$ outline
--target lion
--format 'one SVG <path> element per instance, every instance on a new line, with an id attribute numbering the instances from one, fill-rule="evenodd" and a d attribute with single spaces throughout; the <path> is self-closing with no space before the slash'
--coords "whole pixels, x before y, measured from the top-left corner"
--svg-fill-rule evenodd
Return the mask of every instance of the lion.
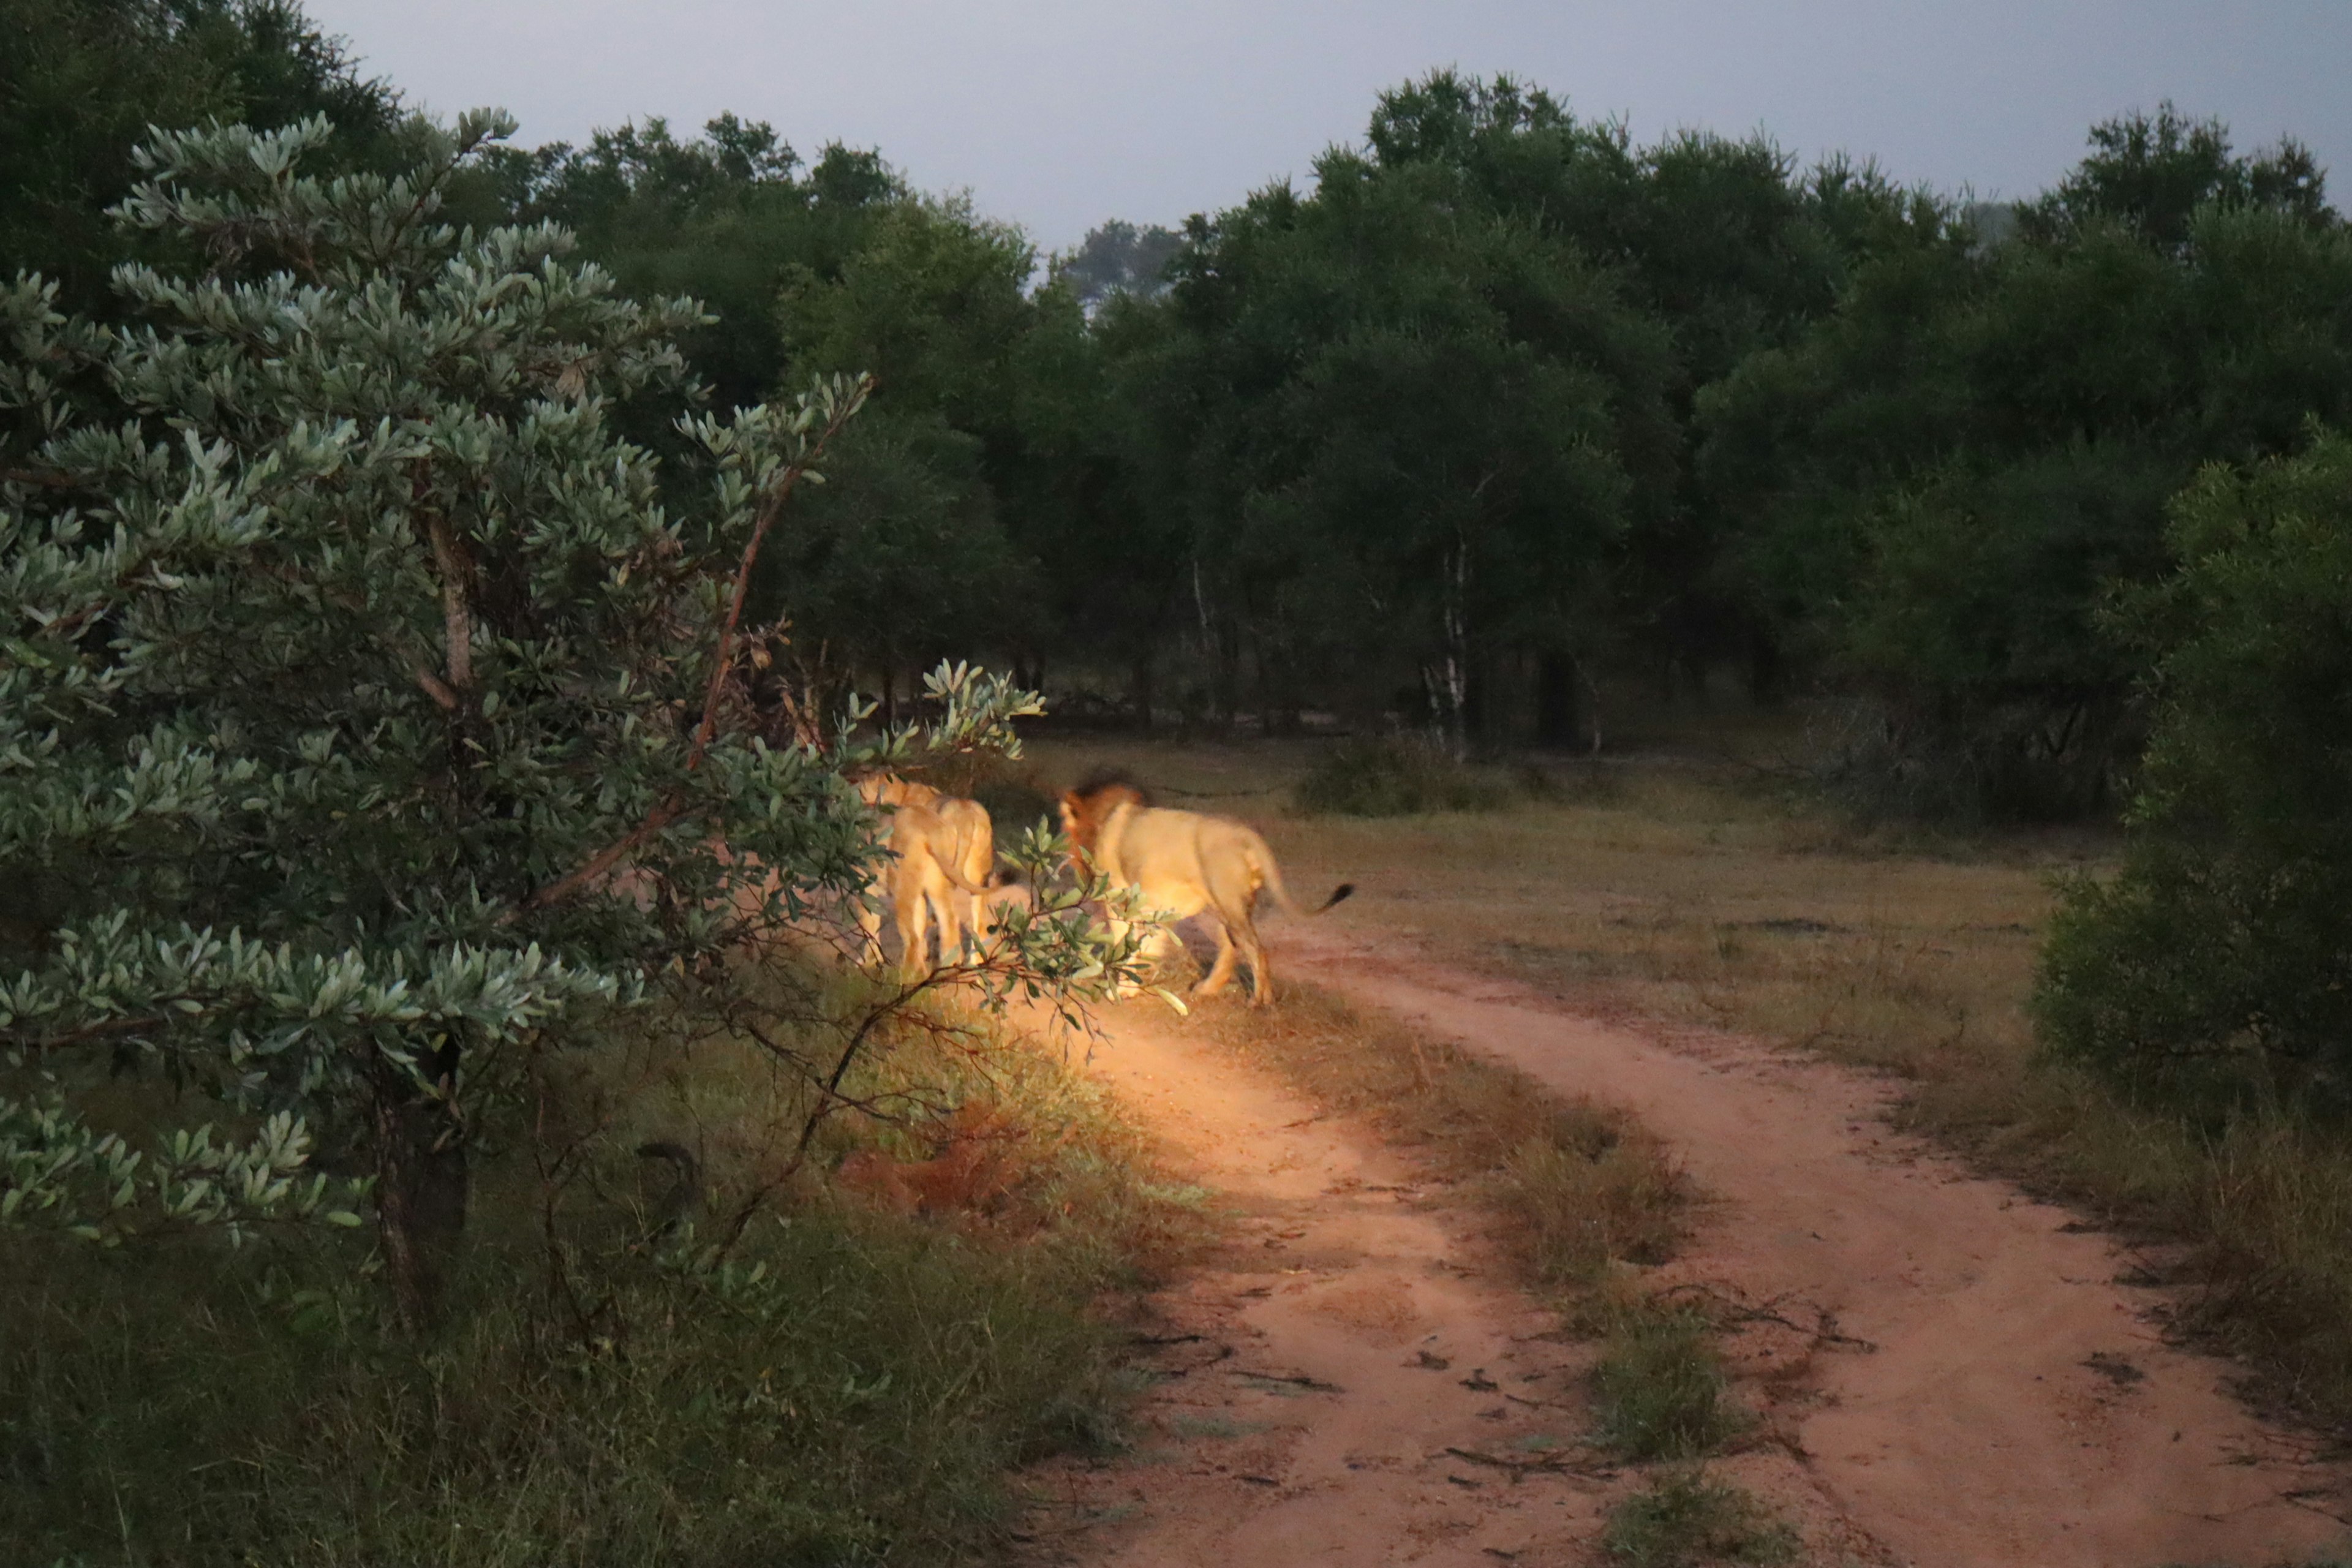
<path id="1" fill-rule="evenodd" d="M 992 823 L 985 808 L 976 802 L 947 795 L 931 785 L 877 772 L 856 781 L 860 798 L 884 813 L 890 863 L 877 876 L 858 917 L 870 963 L 881 960 L 879 896 L 891 903 L 902 945 L 901 965 L 909 976 L 920 973 L 928 955 L 930 922 L 939 924 L 940 961 L 949 962 L 962 950 L 967 928 L 975 945 L 984 946 L 990 935 L 990 910 L 985 893 L 995 862 Z"/>
<path id="2" fill-rule="evenodd" d="M 1323 913 L 1352 894 L 1354 885 L 1342 882 L 1316 910 L 1302 910 L 1289 896 L 1269 847 L 1256 831 L 1237 820 L 1213 815 L 1151 806 L 1144 791 L 1125 781 L 1105 780 L 1065 793 L 1060 803 L 1061 822 L 1076 854 L 1083 854 L 1115 885 L 1135 889 L 1155 918 L 1171 923 L 1204 911 L 1214 915 L 1218 949 L 1215 963 L 1195 989 L 1202 995 L 1216 994 L 1231 982 L 1238 956 L 1251 967 L 1252 1005 L 1265 1006 L 1274 999 L 1269 967 L 1253 920 L 1255 898 L 1262 889 L 1286 912 L 1300 919 Z"/>

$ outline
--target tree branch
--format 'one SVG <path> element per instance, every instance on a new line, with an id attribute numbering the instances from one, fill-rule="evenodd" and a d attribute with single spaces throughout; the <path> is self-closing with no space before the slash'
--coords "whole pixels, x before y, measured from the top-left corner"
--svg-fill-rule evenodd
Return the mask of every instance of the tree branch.
<path id="1" fill-rule="evenodd" d="M 471 631 L 472 611 L 467 587 L 468 567 L 445 516 L 436 511 L 425 514 L 425 529 L 440 580 L 446 637 L 447 643 L 446 669 L 448 686 L 460 692 L 469 689 L 473 683 L 471 665 Z"/>
<path id="2" fill-rule="evenodd" d="M 734 642 L 751 576 L 765 536 L 780 514 L 794 486 L 844 426 L 873 384 L 872 377 L 864 375 L 799 461 L 788 466 L 757 511 L 751 535 L 745 546 L 735 575 L 727 615 L 721 626 L 702 710 L 686 762 L 686 771 L 696 771 L 716 732 L 721 696 L 732 659 Z M 565 898 L 609 870 L 684 811 L 683 795 L 673 792 L 632 832 L 576 870 L 530 894 L 518 908 L 536 910 Z"/>
<path id="3" fill-rule="evenodd" d="M 814 463 L 857 408 L 873 384 L 871 376 L 861 376 L 854 395 L 842 400 L 834 416 L 801 460 L 787 467 L 774 489 L 763 500 L 739 563 L 728 611 L 714 656 L 713 669 L 706 689 L 703 710 L 686 765 L 689 772 L 697 767 L 715 732 L 720 695 L 731 662 L 732 646 L 748 591 L 749 581 L 765 537 L 802 475 Z"/>
<path id="4" fill-rule="evenodd" d="M 61 471 L 16 468 L 0 468 L 0 482 L 30 484 L 54 489 L 85 489 L 85 482 Z"/>

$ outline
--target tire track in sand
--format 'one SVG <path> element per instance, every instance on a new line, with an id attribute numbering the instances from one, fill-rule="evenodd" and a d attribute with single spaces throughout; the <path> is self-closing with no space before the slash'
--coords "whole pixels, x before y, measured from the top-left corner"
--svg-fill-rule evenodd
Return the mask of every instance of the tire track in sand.
<path id="1" fill-rule="evenodd" d="M 1519 1068 L 1551 1089 L 1626 1107 L 1675 1147 L 1710 1202 L 1690 1243 L 1653 1283 L 1686 1282 L 1826 1323 L 1874 1348 L 1867 1353 L 1793 1354 L 1768 1334 L 1738 1340 L 1746 1393 L 1829 1505 L 1856 1531 L 1920 1568 L 2147 1568 L 2168 1563 L 2260 1565 L 2301 1559 L 2347 1542 L 2352 1492 L 2343 1466 L 2314 1461 L 2309 1441 L 2257 1420 L 2226 1392 L 2229 1363 L 2167 1343 L 2148 1315 L 2162 1294 L 2117 1283 L 2135 1263 L 2113 1238 L 2075 1229 L 2072 1216 L 1891 1130 L 1885 1116 L 1896 1089 L 1885 1080 L 1732 1037 L 1687 1035 L 1669 1040 L 1575 1014 L 1526 985 L 1461 973 L 1354 933 L 1291 931 L 1279 964 Z"/>
<path id="2" fill-rule="evenodd" d="M 1607 1509 L 1643 1479 L 1600 1461 L 1576 1442 L 1591 1425 L 1580 1389 L 1593 1350 L 1554 1335 L 1557 1319 L 1507 1282 L 1472 1211 L 1408 1156 L 1222 1049 L 1150 1003 L 1114 1009 L 1092 1067 L 1234 1218 L 1232 1237 L 1203 1267 L 1149 1300 L 1139 1352 L 1157 1378 L 1139 1414 L 1137 1451 L 1108 1463 L 1052 1461 L 1024 1478 L 1040 1502 L 1024 1531 L 1027 1562 L 1182 1568 L 1292 1568 L 1408 1563 L 1433 1568 L 1592 1563 Z M 1767 1446 L 1717 1464 L 1801 1527 L 1818 1561 L 1873 1565 L 1892 1561 L 1839 1517 L 1794 1458 Z"/>

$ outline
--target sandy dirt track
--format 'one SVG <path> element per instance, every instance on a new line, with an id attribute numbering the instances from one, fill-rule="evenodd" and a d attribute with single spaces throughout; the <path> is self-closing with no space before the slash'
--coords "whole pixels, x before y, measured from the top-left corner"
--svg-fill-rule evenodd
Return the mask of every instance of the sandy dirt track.
<path id="1" fill-rule="evenodd" d="M 1706 1201 L 1689 1246 L 1649 1283 L 1704 1292 L 1749 1318 L 1729 1342 L 1744 1399 L 1764 1417 L 1755 1439 L 1715 1467 L 1764 1498 L 1806 1538 L 1804 1561 L 1963 1568 L 2280 1563 L 2345 1542 L 2348 1478 L 2229 1397 L 2227 1364 L 2168 1345 L 2147 1315 L 2160 1293 L 2126 1285 L 2136 1261 L 2111 1239 L 1895 1133 L 1884 1120 L 1891 1089 L 1868 1076 L 1727 1037 L 1653 1034 L 1591 1018 L 1528 988 L 1432 964 L 1397 939 L 1287 925 L 1276 949 L 1276 972 L 1312 980 L 1516 1066 L 1550 1088 L 1626 1106 L 1676 1148 Z M 1138 1454 L 1107 1466 L 1062 1466 L 1036 1479 L 1048 1496 L 1033 1549 L 1039 1561 L 1179 1565 L 1593 1563 L 1605 1509 L 1638 1482 L 1577 1447 L 1589 1348 L 1563 1341 L 1493 1264 L 1469 1210 L 1444 1203 L 1425 1172 L 1164 1017 L 1126 1009 L 1096 1064 L 1118 1092 L 1245 1217 L 1241 1237 L 1212 1265 L 1156 1298 L 1143 1351 L 1158 1373 Z"/>

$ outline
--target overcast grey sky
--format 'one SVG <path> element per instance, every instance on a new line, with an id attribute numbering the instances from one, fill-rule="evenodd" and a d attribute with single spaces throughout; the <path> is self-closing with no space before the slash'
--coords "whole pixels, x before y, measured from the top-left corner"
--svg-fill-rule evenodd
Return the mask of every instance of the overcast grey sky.
<path id="1" fill-rule="evenodd" d="M 1685 125 L 1739 135 L 1759 128 L 1807 160 L 1835 149 L 1875 156 L 1895 177 L 1994 196 L 2032 194 L 2077 161 L 2091 121 L 2170 97 L 2188 111 L 2225 118 L 2241 150 L 2293 133 L 2339 174 L 2331 195 L 2341 210 L 2352 195 L 2352 0 L 1472 0 L 1422 5 L 1395 0 L 841 0 L 829 5 L 766 0 L 308 0 L 310 14 L 420 104 L 438 113 L 498 103 L 520 116 L 521 142 L 583 140 L 592 129 L 658 113 L 687 132 L 723 110 L 770 121 L 805 155 L 832 139 L 877 147 L 921 189 L 969 188 L 982 212 L 1020 222 L 1044 247 L 1066 247 L 1108 216 L 1173 224 L 1286 174 L 1304 180 L 1321 148 L 1360 137 L 1377 91 L 1437 66 L 1514 75 L 1562 95 L 1580 116 L 1624 116 L 1643 142 Z"/>

